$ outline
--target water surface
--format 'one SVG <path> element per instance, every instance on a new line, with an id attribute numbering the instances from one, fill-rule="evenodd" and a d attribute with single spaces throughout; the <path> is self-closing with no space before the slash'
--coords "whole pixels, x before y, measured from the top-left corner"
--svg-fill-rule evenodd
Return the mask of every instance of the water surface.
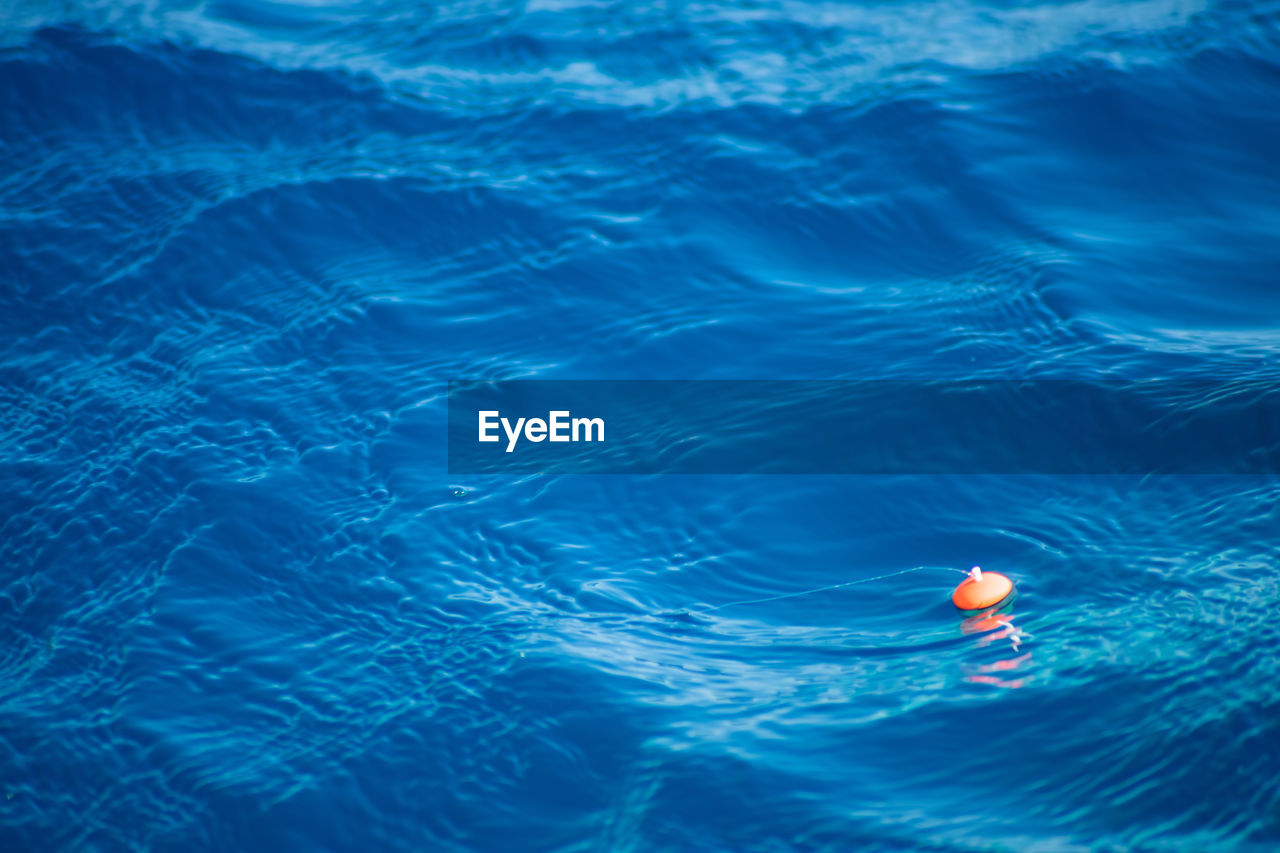
<path id="1" fill-rule="evenodd" d="M 445 469 L 444 396 L 447 379 L 1144 379 L 1273 383 L 1280 374 L 1280 6 L 1274 3 L 1145 2 L 711 3 L 155 2 L 23 2 L 0 14 L 0 840 L 6 850 L 1266 850 L 1280 843 L 1278 484 L 1274 477 L 836 476 L 450 476 Z M 960 569 L 977 562 L 1019 583 L 1007 623 L 966 623 L 947 601 Z"/>

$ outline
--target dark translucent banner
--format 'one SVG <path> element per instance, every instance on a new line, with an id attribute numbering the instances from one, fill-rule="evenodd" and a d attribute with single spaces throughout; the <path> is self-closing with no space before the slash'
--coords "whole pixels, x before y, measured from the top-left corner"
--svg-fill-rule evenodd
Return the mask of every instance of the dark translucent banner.
<path id="1" fill-rule="evenodd" d="M 1280 386 L 1270 383 L 1028 381 L 936 382 L 869 381 L 569 381 L 451 382 L 449 392 L 449 469 L 451 473 L 782 474 L 1271 474 L 1280 470 Z"/>

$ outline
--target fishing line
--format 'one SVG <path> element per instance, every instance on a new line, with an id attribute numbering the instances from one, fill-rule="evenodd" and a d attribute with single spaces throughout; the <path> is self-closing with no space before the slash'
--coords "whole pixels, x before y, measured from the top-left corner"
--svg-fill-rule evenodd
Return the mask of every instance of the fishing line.
<path id="1" fill-rule="evenodd" d="M 873 577 L 860 579 L 808 590 L 749 600 L 735 601 L 690 611 L 693 612 L 706 613 L 738 605 L 764 603 L 805 596 L 818 593 L 832 591 L 853 586 L 887 579 L 921 571 L 933 571 L 956 572 L 964 575 L 968 572 L 951 567 L 920 566 Z"/>

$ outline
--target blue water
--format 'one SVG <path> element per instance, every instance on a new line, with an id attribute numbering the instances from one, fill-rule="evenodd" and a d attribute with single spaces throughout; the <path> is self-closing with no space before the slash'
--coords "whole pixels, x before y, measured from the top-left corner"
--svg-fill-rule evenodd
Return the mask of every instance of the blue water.
<path id="1" fill-rule="evenodd" d="M 1280 484 L 1275 477 L 831 476 L 450 476 L 445 461 L 445 390 L 448 379 L 1145 379 L 1270 383 L 1280 379 L 1280 4 L 1182 0 L 851 4 L 800 0 L 657 3 L 167 0 L 4 3 L 0 40 L 0 850 L 864 851 L 1267 850 L 1280 843 Z M 947 594 L 973 562 L 1013 577 L 1020 594 L 995 622 L 963 621 Z"/>

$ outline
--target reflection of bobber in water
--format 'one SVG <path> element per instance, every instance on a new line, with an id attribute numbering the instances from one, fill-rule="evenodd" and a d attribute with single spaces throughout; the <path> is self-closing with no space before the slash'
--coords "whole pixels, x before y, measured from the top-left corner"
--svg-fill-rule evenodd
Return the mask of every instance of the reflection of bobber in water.
<path id="1" fill-rule="evenodd" d="M 1013 622 L 1014 614 L 988 611 L 965 619 L 960 626 L 963 634 L 985 634 L 978 642 L 978 646 L 986 646 L 1000 639 L 1010 639 L 1013 650 L 1018 651 L 1023 633 Z"/>
<path id="2" fill-rule="evenodd" d="M 966 676 L 966 680 L 972 683 L 987 684 L 997 687 L 1011 689 L 1017 689 L 1023 686 L 1026 682 L 1025 678 L 1005 678 L 995 673 L 1015 673 L 1031 659 L 1031 653 L 1027 652 L 1017 657 L 998 661 L 978 667 L 977 671 Z"/>

